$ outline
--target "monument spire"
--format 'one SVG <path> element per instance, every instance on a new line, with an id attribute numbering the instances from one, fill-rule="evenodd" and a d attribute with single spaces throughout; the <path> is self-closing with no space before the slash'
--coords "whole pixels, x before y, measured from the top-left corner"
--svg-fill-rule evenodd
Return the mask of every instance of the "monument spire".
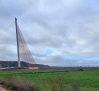
<path id="1" fill-rule="evenodd" d="M 19 51 L 19 47 L 18 36 L 17 23 L 17 18 L 15 16 L 15 21 L 16 31 L 16 35 L 17 45 L 17 49 L 18 61 L 18 67 L 20 67 L 20 60 Z"/>

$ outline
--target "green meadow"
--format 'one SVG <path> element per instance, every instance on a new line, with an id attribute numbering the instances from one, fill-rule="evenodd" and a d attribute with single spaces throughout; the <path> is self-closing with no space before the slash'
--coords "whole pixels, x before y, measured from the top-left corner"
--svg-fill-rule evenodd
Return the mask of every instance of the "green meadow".
<path id="1" fill-rule="evenodd" d="M 12 80 L 13 77 L 15 77 L 15 79 L 13 79 L 13 82 L 16 81 L 16 78 L 23 82 L 24 83 L 28 82 L 26 83 L 32 84 L 36 86 L 42 91 L 99 91 L 99 70 L 97 69 L 83 69 L 83 71 L 77 71 L 73 70 L 71 71 L 68 69 L 59 69 L 61 70 L 55 69 L 57 70 L 22 70 L 4 71 L 0 71 L 0 79 L 1 81 L 5 81 L 5 82 L 9 80 L 9 81 Z M 23 79 L 25 80 L 22 80 Z"/>

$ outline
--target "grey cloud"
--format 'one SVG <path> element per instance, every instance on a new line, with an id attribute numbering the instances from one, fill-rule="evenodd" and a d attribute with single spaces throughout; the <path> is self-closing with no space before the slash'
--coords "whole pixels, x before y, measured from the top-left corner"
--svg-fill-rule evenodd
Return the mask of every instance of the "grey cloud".
<path id="1" fill-rule="evenodd" d="M 86 60 L 85 61 L 81 60 L 82 61 L 75 59 L 64 59 L 64 56 L 69 55 L 79 55 L 77 56 L 83 55 L 85 58 L 87 53 L 88 54 L 98 53 L 99 45 L 98 40 L 99 20 L 98 15 L 99 17 L 99 4 L 98 0 L 95 1 L 91 0 L 84 1 L 82 0 L 75 0 L 77 1 L 72 0 L 68 1 L 69 0 L 58 0 L 60 1 L 54 0 L 33 0 L 23 0 L 13 0 L 7 1 L 3 0 L 0 4 L 0 31 L 1 31 L 14 21 L 14 19 L 15 15 L 18 19 L 18 23 L 24 37 L 32 53 L 32 54 L 37 62 L 40 63 L 55 65 L 64 65 L 66 62 L 66 66 L 71 60 L 75 66 L 78 65 L 82 65 L 84 66 L 85 64 L 89 65 L 93 65 L 88 63 L 90 62 Z M 15 50 L 16 46 L 15 27 L 14 23 L 4 34 L 0 35 L 0 45 L 4 46 L 0 48 L 2 53 L 2 59 L 6 57 L 3 55 L 8 55 L 10 56 L 5 58 L 9 60 L 10 60 L 12 55 L 15 55 L 14 56 L 13 60 L 17 60 L 16 54 L 14 50 Z M 55 52 L 50 55 L 46 54 L 45 52 L 47 48 Z M 12 48 L 7 47 L 4 45 L 10 46 L 10 44 L 14 46 L 11 51 L 10 49 Z M 93 60 L 92 64 L 95 61 Z M 43 58 L 45 58 L 45 62 Z M 56 64 L 54 63 L 59 62 Z M 96 62 L 95 65 L 97 65 Z"/>
<path id="2" fill-rule="evenodd" d="M 79 59 L 81 60 L 77 59 L 70 59 L 66 58 L 65 60 L 62 56 L 48 56 L 48 59 L 47 57 L 41 58 L 43 60 L 40 60 L 40 58 L 36 58 L 37 62 L 39 63 L 50 64 L 52 66 L 56 66 L 54 65 L 59 66 L 72 66 L 70 67 L 79 66 L 98 66 L 98 61 L 92 60 L 91 61 L 87 60 L 83 60 Z"/>

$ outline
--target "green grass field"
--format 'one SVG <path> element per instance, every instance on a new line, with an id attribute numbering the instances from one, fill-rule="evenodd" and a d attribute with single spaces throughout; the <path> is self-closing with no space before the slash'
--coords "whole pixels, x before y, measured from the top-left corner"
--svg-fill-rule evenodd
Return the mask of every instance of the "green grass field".
<path id="1" fill-rule="evenodd" d="M 52 88 L 53 85 L 55 86 L 55 88 L 60 89 L 57 87 L 61 86 L 61 88 L 69 88 L 67 89 L 71 88 L 71 84 L 73 83 L 77 83 L 76 84 L 80 89 L 80 91 L 99 91 L 99 71 L 98 69 L 94 70 L 96 69 L 84 69 L 84 71 L 74 71 L 64 72 L 65 70 L 66 71 L 70 69 L 62 69 L 64 70 L 60 69 L 62 70 L 24 70 L 8 71 L 0 71 L 0 79 L 8 78 L 7 77 L 7 75 L 11 76 L 15 76 L 20 79 L 25 78 L 26 78 L 32 83 L 30 84 L 34 84 L 38 86 L 41 90 L 46 91 L 59 91 L 57 90 L 52 90 L 53 86 Z M 59 71 L 59 72 L 57 72 L 55 71 Z M 64 71 L 63 72 L 61 72 L 60 71 Z"/>

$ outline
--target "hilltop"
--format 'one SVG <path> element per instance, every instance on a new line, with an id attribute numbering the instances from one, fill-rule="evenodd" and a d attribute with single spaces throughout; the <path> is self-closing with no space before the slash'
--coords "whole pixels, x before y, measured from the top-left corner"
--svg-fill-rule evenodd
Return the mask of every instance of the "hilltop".
<path id="1" fill-rule="evenodd" d="M 1 68 L 10 67 L 18 67 L 18 62 L 16 61 L 0 61 L 0 66 Z M 49 65 L 37 64 L 36 63 L 37 67 L 51 67 Z M 22 61 L 20 62 L 21 64 L 21 66 L 25 66 L 26 68 L 26 63 Z"/>

